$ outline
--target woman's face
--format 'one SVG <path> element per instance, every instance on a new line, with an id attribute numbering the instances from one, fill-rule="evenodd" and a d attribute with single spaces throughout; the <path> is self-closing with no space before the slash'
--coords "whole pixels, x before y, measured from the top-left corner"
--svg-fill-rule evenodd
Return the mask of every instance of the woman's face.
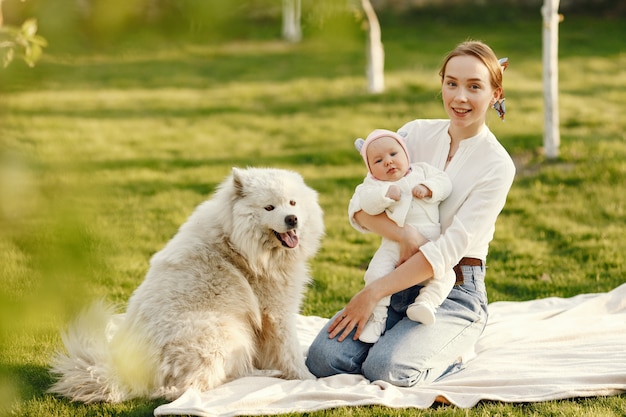
<path id="1" fill-rule="evenodd" d="M 479 133 L 485 121 L 487 111 L 500 95 L 500 91 L 493 89 L 489 72 L 486 66 L 475 56 L 462 55 L 451 58 L 446 65 L 442 85 L 442 96 L 445 109 L 451 121 L 450 134 L 454 140 L 464 139 L 474 136 Z"/>

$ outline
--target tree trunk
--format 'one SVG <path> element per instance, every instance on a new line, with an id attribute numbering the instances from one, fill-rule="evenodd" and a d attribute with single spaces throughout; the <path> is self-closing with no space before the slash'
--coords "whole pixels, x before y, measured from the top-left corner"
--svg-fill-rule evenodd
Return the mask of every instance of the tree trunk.
<path id="1" fill-rule="evenodd" d="M 366 73 L 368 85 L 368 91 L 371 93 L 379 93 L 384 91 L 384 50 L 381 38 L 381 28 L 376 13 L 369 0 L 361 0 L 362 6 L 367 18 L 368 30 L 366 49 L 367 60 Z"/>
<path id="2" fill-rule="evenodd" d="M 292 42 L 299 42 L 302 37 L 300 21 L 301 21 L 301 0 L 283 0 L 283 19 L 282 35 L 285 40 Z"/>
<path id="3" fill-rule="evenodd" d="M 547 158 L 552 159 L 558 157 L 560 141 L 559 122 L 558 79 L 558 27 L 560 18 L 558 12 L 559 0 L 544 0 L 544 4 L 542 8 L 543 22 L 543 73 L 544 95 L 544 151 Z"/>

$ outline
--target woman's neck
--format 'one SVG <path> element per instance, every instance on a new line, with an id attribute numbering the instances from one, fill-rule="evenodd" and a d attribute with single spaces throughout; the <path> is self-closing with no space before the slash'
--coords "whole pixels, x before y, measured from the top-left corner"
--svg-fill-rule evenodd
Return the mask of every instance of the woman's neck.
<path id="1" fill-rule="evenodd" d="M 448 134 L 451 140 L 451 147 L 453 144 L 456 148 L 461 141 L 471 138 L 479 134 L 483 128 L 484 124 L 475 126 L 457 127 L 450 125 L 448 130 Z"/>
<path id="2" fill-rule="evenodd" d="M 452 123 L 448 128 L 448 134 L 452 140 L 452 143 L 459 144 L 463 140 L 471 138 L 479 134 L 485 124 L 481 123 L 479 124 L 473 124 L 469 126 L 456 126 Z"/>
<path id="3" fill-rule="evenodd" d="M 446 168 L 452 160 L 457 152 L 462 141 L 477 136 L 481 131 L 484 125 L 483 123 L 478 129 L 474 128 L 456 129 L 451 125 L 448 130 L 448 135 L 450 139 L 450 145 L 445 165 Z"/>

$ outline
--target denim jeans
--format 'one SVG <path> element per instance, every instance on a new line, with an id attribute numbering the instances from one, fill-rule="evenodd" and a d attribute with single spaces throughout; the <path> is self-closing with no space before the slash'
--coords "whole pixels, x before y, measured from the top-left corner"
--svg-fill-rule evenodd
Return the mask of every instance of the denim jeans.
<path id="1" fill-rule="evenodd" d="M 464 284 L 453 288 L 448 297 L 437 310 L 435 324 L 425 325 L 410 320 L 406 315 L 407 308 L 414 300 L 422 286 L 415 286 L 392 295 L 385 332 L 375 344 L 369 344 L 353 339 L 354 332 L 341 342 L 336 339 L 329 339 L 327 329 L 330 323 L 340 312 L 331 319 L 320 332 L 310 347 L 306 363 L 310 371 L 317 377 L 324 377 L 342 373 L 355 374 L 362 374 L 371 381 L 382 380 L 395 385 L 405 387 L 430 383 L 461 368 L 460 357 L 474 347 L 487 322 L 487 296 L 484 282 L 485 272 L 484 266 L 463 266 Z"/>

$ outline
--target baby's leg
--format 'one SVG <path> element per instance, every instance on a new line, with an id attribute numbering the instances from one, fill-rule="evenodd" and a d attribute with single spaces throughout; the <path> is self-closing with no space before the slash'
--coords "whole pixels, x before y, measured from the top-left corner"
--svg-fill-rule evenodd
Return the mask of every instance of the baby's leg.
<path id="1" fill-rule="evenodd" d="M 432 279 L 427 281 L 416 298 L 414 303 L 409 306 L 407 310 L 407 316 L 414 321 L 429 325 L 436 322 L 435 314 L 436 310 L 448 296 L 454 285 L 456 280 L 456 276 L 453 270 L 450 270 L 442 277 Z"/>
<path id="2" fill-rule="evenodd" d="M 384 332 L 388 311 L 388 306 L 390 301 L 390 297 L 384 297 L 375 308 L 373 312 L 358 339 L 366 343 L 375 343 Z"/>
<path id="3" fill-rule="evenodd" d="M 398 259 L 399 249 L 398 245 L 394 242 L 383 239 L 381 245 L 373 257 L 367 270 L 364 277 L 366 285 L 382 277 L 394 269 Z M 385 328 L 387 316 L 387 311 L 390 301 L 390 297 L 384 297 L 375 308 L 369 320 L 359 338 L 362 342 L 369 343 L 375 343 L 383 333 Z"/>

